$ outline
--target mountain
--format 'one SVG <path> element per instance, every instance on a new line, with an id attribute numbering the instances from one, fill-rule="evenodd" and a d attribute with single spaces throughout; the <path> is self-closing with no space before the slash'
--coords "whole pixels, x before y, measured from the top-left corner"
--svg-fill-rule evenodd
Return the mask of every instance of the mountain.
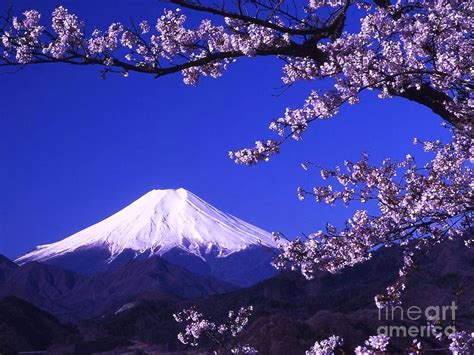
<path id="1" fill-rule="evenodd" d="M 16 354 L 20 351 L 41 351 L 45 350 L 54 344 L 67 343 L 73 343 L 77 342 L 75 329 L 69 326 L 63 325 L 53 316 L 25 301 L 15 297 L 7 297 L 0 300 L 0 353 L 5 354 Z"/>
<path id="2" fill-rule="evenodd" d="M 17 267 L 18 269 L 18 265 L 3 255 L 0 254 L 0 283 L 4 281 Z"/>
<path id="3" fill-rule="evenodd" d="M 378 326 L 387 324 L 422 327 L 426 325 L 424 317 L 418 321 L 380 320 L 380 315 L 374 304 L 373 296 L 381 292 L 397 276 L 402 254 L 398 247 L 382 249 L 374 253 L 370 261 L 347 269 L 336 275 L 320 272 L 311 280 L 306 280 L 297 272 L 284 272 L 251 287 L 191 300 L 174 296 L 164 291 L 148 291 L 124 298 L 119 297 L 97 316 L 79 323 L 76 331 L 60 323 L 51 316 L 20 300 L 11 297 L 0 301 L 0 351 L 6 354 L 14 350 L 47 348 L 52 353 L 206 353 L 210 350 L 205 346 L 192 349 L 180 343 L 176 337 L 182 326 L 173 320 L 172 314 L 184 308 L 192 307 L 218 321 L 225 319 L 230 309 L 237 309 L 241 306 L 253 305 L 254 312 L 239 341 L 254 345 L 262 355 L 303 354 L 317 340 L 336 334 L 343 337 L 345 351 L 349 353 L 371 335 L 376 334 Z M 469 332 L 474 331 L 474 249 L 465 248 L 461 241 L 453 241 L 436 246 L 427 254 L 419 255 L 416 271 L 411 275 L 402 298 L 402 306 L 405 311 L 412 306 L 426 307 L 451 305 L 452 300 L 457 303 L 456 326 Z M 125 288 L 143 290 L 144 285 L 156 282 L 147 276 L 158 270 L 167 276 L 180 273 L 169 269 L 175 267 L 156 257 L 134 260 L 128 265 L 88 279 L 88 286 L 78 283 L 76 297 L 85 297 L 92 304 L 108 296 L 113 298 Z M 401 353 L 411 340 L 404 336 L 392 338 L 390 353 Z M 432 336 L 420 338 L 427 350 L 440 346 Z M 87 307 L 82 301 L 77 303 L 77 307 Z M 68 302 L 74 304 L 72 297 Z"/>
<path id="4" fill-rule="evenodd" d="M 39 246 L 34 250 L 20 257 L 16 261 L 19 265 L 32 261 L 39 261 L 61 266 L 83 274 L 90 275 L 122 265 L 135 258 L 140 257 L 160 256 L 171 262 L 203 275 L 211 275 L 227 282 L 242 286 L 247 286 L 276 274 L 269 263 L 273 257 L 273 251 L 277 246 L 270 234 L 231 215 L 220 211 L 190 192 L 182 188 L 175 190 L 152 190 L 117 213 L 94 225 L 55 243 Z"/>
<path id="5" fill-rule="evenodd" d="M 191 349 L 179 343 L 175 335 L 183 329 L 172 319 L 172 314 L 184 308 L 192 307 L 216 320 L 225 318 L 229 309 L 237 309 L 242 306 L 253 305 L 254 312 L 240 342 L 252 344 L 262 354 L 280 355 L 293 354 L 303 354 L 314 342 L 334 334 L 342 336 L 346 353 L 353 353 L 353 349 L 371 335 L 376 334 L 378 327 L 389 324 L 422 327 L 427 325 L 423 317 L 418 321 L 402 320 L 398 316 L 395 321 L 382 319 L 374 303 L 374 295 L 384 291 L 385 287 L 396 278 L 402 255 L 400 249 L 393 247 L 376 251 L 370 261 L 345 270 L 340 274 L 318 273 L 313 280 L 306 280 L 297 272 L 285 272 L 251 287 L 202 299 L 172 301 L 150 295 L 133 300 L 133 306 L 117 313 L 115 309 L 97 319 L 86 321 L 82 326 L 88 338 L 126 340 L 142 346 L 139 350 L 162 353 L 172 353 L 176 351 L 193 350 L 197 353 L 205 353 L 205 349 Z M 405 311 L 412 306 L 417 306 L 424 310 L 432 306 L 449 306 L 454 300 L 458 307 L 456 314 L 457 327 L 470 332 L 474 331 L 474 248 L 468 249 L 459 240 L 436 246 L 428 254 L 420 256 L 417 269 L 410 277 L 402 298 L 402 306 Z M 410 344 L 411 339 L 403 336 L 392 338 L 392 353 L 399 353 Z M 439 346 L 439 343 L 432 336 L 420 338 L 428 350 Z M 456 294 L 461 285 L 464 292 Z M 123 352 L 131 348 L 122 348 Z"/>
<path id="6" fill-rule="evenodd" d="M 49 265 L 37 262 L 30 262 L 14 269 L 0 284 L 0 297 L 13 296 L 20 298 L 27 301 L 44 310 L 64 319 L 66 315 L 71 312 L 69 307 L 63 302 L 63 298 L 74 290 L 80 284 L 85 281 L 85 277 L 68 270 L 63 269 L 53 265 Z"/>
<path id="7" fill-rule="evenodd" d="M 199 275 L 191 272 L 186 269 L 168 262 L 158 256 L 153 256 L 144 259 L 136 258 L 123 265 L 107 271 L 90 276 L 81 275 L 54 265 L 50 265 L 38 262 L 29 262 L 15 269 L 0 285 L 0 297 L 13 296 L 23 299 L 52 314 L 60 320 L 73 322 L 96 315 L 140 295 L 151 293 L 167 300 L 180 300 L 207 296 L 236 290 L 235 286 L 216 279 L 210 276 Z"/>
<path id="8" fill-rule="evenodd" d="M 237 288 L 232 285 L 208 276 L 198 275 L 176 265 L 172 264 L 157 256 L 153 256 L 143 260 L 137 259 L 132 260 L 126 264 L 111 270 L 88 277 L 85 281 L 79 284 L 70 292 L 64 295 L 60 302 L 69 308 L 71 314 L 80 319 L 94 316 L 111 308 L 115 309 L 130 300 L 147 293 L 158 294 L 163 299 L 177 301 L 175 300 L 191 299 L 233 291 Z"/>

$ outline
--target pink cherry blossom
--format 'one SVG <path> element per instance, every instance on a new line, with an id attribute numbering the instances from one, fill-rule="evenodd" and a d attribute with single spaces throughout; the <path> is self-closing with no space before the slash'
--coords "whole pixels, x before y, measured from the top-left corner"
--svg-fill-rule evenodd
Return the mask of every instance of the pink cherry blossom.
<path id="1" fill-rule="evenodd" d="M 198 346 L 200 338 L 206 338 L 214 343 L 219 348 L 223 348 L 223 350 L 233 354 L 252 355 L 257 354 L 257 350 L 247 344 L 243 345 L 238 343 L 237 338 L 247 324 L 251 315 L 253 310 L 252 306 L 242 307 L 237 311 L 229 311 L 227 321 L 218 325 L 193 308 L 185 309 L 178 313 L 173 315 L 177 323 L 185 323 L 185 331 L 178 334 L 178 339 L 184 344 L 188 344 L 192 346 Z"/>
<path id="2" fill-rule="evenodd" d="M 419 166 L 413 156 L 407 155 L 404 161 L 397 162 L 387 159 L 379 166 L 370 165 L 368 156 L 364 155 L 358 162 L 345 161 L 343 167 L 321 170 L 322 178 L 334 180 L 334 185 L 317 186 L 310 190 L 298 188 L 298 196 L 301 200 L 312 196 L 317 201 L 332 205 L 339 203 L 349 206 L 362 203 L 375 203 L 379 211 L 377 215 L 370 214 L 368 210 L 357 209 L 341 230 L 328 224 L 325 231 L 318 231 L 311 234 L 306 239 L 299 238 L 282 245 L 283 251 L 273 262 L 277 268 L 289 268 L 299 271 L 310 280 L 318 269 L 336 273 L 345 268 L 369 260 L 376 248 L 398 245 L 405 249 L 403 263 L 397 281 L 387 287 L 386 294 L 376 296 L 376 305 L 381 307 L 398 302 L 406 279 L 414 268 L 417 249 L 428 249 L 435 244 L 467 235 L 471 236 L 465 241 L 467 246 L 472 244 L 472 231 L 474 204 L 474 180 L 471 159 L 472 138 L 463 132 L 456 131 L 451 142 L 443 144 L 439 141 L 423 142 L 418 140 L 426 153 L 432 155 L 432 159 L 429 163 Z"/>

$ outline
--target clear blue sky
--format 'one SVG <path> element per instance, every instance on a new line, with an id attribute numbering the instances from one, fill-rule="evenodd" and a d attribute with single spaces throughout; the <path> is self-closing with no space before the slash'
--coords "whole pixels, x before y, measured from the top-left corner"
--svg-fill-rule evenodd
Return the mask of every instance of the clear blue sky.
<path id="1" fill-rule="evenodd" d="M 30 66 L 14 74 L 0 73 L 0 253 L 14 258 L 38 245 L 59 240 L 105 218 L 152 189 L 185 187 L 217 207 L 269 231 L 278 230 L 290 236 L 311 232 L 324 226 L 326 222 L 339 223 L 348 216 L 348 209 L 328 207 L 308 200 L 300 203 L 296 197 L 296 186 L 311 187 L 317 176 L 303 171 L 300 166 L 301 161 L 309 160 L 332 167 L 346 159 L 357 159 L 363 151 L 368 151 L 376 163 L 386 157 L 400 158 L 416 149 L 412 145 L 413 137 L 427 138 L 443 135 L 439 119 L 427 109 L 399 99 L 381 101 L 372 95 L 365 96 L 361 105 L 349 107 L 333 119 L 313 125 L 303 142 L 290 142 L 273 161 L 253 167 L 236 166 L 226 155 L 229 150 L 249 146 L 257 139 L 269 137 L 268 125 L 270 120 L 281 115 L 285 107 L 301 105 L 310 89 L 319 87 L 315 82 L 301 83 L 280 95 L 281 63 L 273 59 L 248 59 L 233 65 L 223 78 L 203 80 L 199 87 L 184 86 L 180 74 L 156 80 L 149 76 L 131 73 L 128 78 L 112 76 L 100 81 L 98 67 L 81 68 L 59 65 Z M 61 1 L 90 25 L 106 27 L 110 22 L 147 19 L 154 23 L 164 5 L 157 1 Z M 33 7 L 48 16 L 58 1 L 6 1 L 0 7 L 3 12 L 10 2 L 17 13 Z"/>

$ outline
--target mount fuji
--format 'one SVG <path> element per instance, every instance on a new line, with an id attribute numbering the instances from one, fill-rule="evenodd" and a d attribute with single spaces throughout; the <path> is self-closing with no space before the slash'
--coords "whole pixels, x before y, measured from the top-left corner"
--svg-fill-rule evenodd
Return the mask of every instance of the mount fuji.
<path id="1" fill-rule="evenodd" d="M 269 233 L 229 214 L 220 211 L 189 191 L 181 189 L 152 190 L 118 212 L 102 221 L 57 242 L 40 246 L 15 260 L 19 265 L 32 261 L 42 262 L 58 266 L 86 275 L 92 275 L 118 267 L 133 261 L 145 260 L 153 256 L 158 256 L 172 263 L 198 274 L 211 276 L 238 286 L 248 286 L 275 275 L 275 270 L 270 264 L 277 246 Z"/>

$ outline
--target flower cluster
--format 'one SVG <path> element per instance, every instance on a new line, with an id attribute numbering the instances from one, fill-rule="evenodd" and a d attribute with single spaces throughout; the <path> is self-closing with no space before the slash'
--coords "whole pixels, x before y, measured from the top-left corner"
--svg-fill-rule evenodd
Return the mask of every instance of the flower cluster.
<path id="1" fill-rule="evenodd" d="M 451 334 L 448 338 L 450 342 L 449 349 L 453 355 L 463 355 L 472 354 L 474 351 L 474 333 L 469 333 L 465 331 L 459 331 Z M 380 333 L 379 335 L 371 336 L 366 340 L 364 346 L 359 346 L 354 349 L 354 353 L 357 355 L 375 355 L 386 351 L 390 341 L 390 337 Z M 339 347 L 343 345 L 343 339 L 338 336 L 333 335 L 327 339 L 321 341 L 317 341 L 306 353 L 306 355 L 331 355 L 335 354 L 335 350 Z M 414 339 L 411 346 L 406 350 L 411 354 L 417 354 L 421 353 L 421 343 L 416 339 Z"/>
<path id="2" fill-rule="evenodd" d="M 375 355 L 381 352 L 386 351 L 391 337 L 381 334 L 383 335 L 370 336 L 368 340 L 365 341 L 365 346 L 359 346 L 354 349 L 354 353 L 357 355 Z M 328 338 L 321 341 L 316 341 L 314 345 L 307 352 L 306 350 L 306 355 L 332 355 L 336 353 L 336 349 L 342 346 L 344 342 L 342 338 L 335 335 L 333 335 Z"/>
<path id="3" fill-rule="evenodd" d="M 399 271 L 399 276 L 394 283 L 388 286 L 385 294 L 379 294 L 374 297 L 377 308 L 381 309 L 399 304 L 402 292 L 405 288 L 406 283 L 408 276 L 415 270 L 414 254 L 412 251 L 404 250 L 403 261 L 402 266 Z"/>
<path id="4" fill-rule="evenodd" d="M 241 163 L 247 165 L 252 165 L 256 164 L 261 161 L 268 161 L 271 155 L 279 152 L 279 144 L 272 140 L 268 140 L 265 142 L 257 141 L 255 147 L 250 149 L 243 149 L 239 151 L 233 152 L 229 152 L 229 157 L 235 160 L 236 163 Z"/>
<path id="5" fill-rule="evenodd" d="M 79 20 L 76 15 L 70 13 L 66 8 L 59 6 L 52 12 L 52 27 L 56 34 L 53 41 L 42 45 L 42 51 L 45 55 L 50 54 L 55 59 L 60 59 L 68 55 L 73 55 L 79 48 L 83 48 L 85 45 L 82 29 L 83 25 Z"/>
<path id="6" fill-rule="evenodd" d="M 0 28 L 0 36 L 2 40 L 0 60 L 4 61 L 6 65 L 22 64 L 37 63 L 59 60 L 65 62 L 99 64 L 118 67 L 127 72 L 131 70 L 160 75 L 168 73 L 164 67 L 168 64 L 172 72 L 181 72 L 185 83 L 195 85 L 201 76 L 220 77 L 233 57 L 219 56 L 219 53 L 231 53 L 247 56 L 254 56 L 261 50 L 278 47 L 288 43 L 288 36 L 277 32 L 268 27 L 251 24 L 225 17 L 226 26 L 216 26 L 206 19 L 195 29 L 185 27 L 186 17 L 180 8 L 173 10 L 165 10 L 163 15 L 157 19 L 153 30 L 147 21 L 142 21 L 137 28 L 126 28 L 122 23 L 112 23 L 105 32 L 96 28 L 89 37 L 84 34 L 82 22 L 65 8 L 59 5 L 52 13 L 51 31 L 38 24 L 41 15 L 35 10 L 24 12 L 25 19 L 13 18 L 11 29 Z M 6 27 L 10 23 L 9 19 L 2 27 Z M 196 64 L 183 62 L 183 58 Z M 270 23 L 279 19 L 275 18 Z M 181 63 L 175 66 L 181 59 Z"/>
<path id="7" fill-rule="evenodd" d="M 236 339 L 247 324 L 253 310 L 252 306 L 242 307 L 237 311 L 229 311 L 228 315 L 228 319 L 225 323 L 217 324 L 207 319 L 204 315 L 193 308 L 185 309 L 178 313 L 173 315 L 177 323 L 185 323 L 185 331 L 178 334 L 178 339 L 184 344 L 188 344 L 192 346 L 199 346 L 198 340 L 201 338 L 206 338 L 225 350 L 229 351 L 233 354 L 242 354 L 253 355 L 257 353 L 255 349 L 249 345 L 243 345 L 236 343 Z"/>
<path id="8" fill-rule="evenodd" d="M 184 344 L 189 344 L 193 346 L 197 346 L 198 344 L 197 340 L 204 334 L 209 332 L 213 332 L 216 328 L 216 324 L 211 322 L 207 319 L 203 319 L 203 314 L 202 314 L 191 308 L 192 309 L 185 309 L 178 313 L 173 315 L 176 321 L 180 323 L 184 322 L 187 323 L 186 327 L 184 332 L 178 334 L 178 339 Z"/>
<path id="9" fill-rule="evenodd" d="M 243 345 L 245 346 L 239 345 L 238 345 L 230 350 L 232 354 L 249 355 L 254 355 L 258 354 L 258 351 L 256 349 L 249 345 Z"/>
<path id="10" fill-rule="evenodd" d="M 356 355 L 374 355 L 380 352 L 386 351 L 388 345 L 391 338 L 385 335 L 381 334 L 374 336 L 370 336 L 368 340 L 365 341 L 365 346 L 358 346 L 354 351 Z"/>
<path id="11" fill-rule="evenodd" d="M 448 336 L 451 342 L 449 346 L 450 351 L 455 355 L 471 354 L 474 353 L 474 333 L 468 333 L 464 331 L 459 331 L 461 332 L 456 332 Z"/>
<path id="12" fill-rule="evenodd" d="M 356 104 L 362 91 L 377 90 L 379 98 L 403 97 L 426 106 L 455 126 L 471 122 L 474 103 L 472 54 L 474 50 L 474 42 L 472 34 L 474 19 L 474 2 L 459 0 L 419 0 L 379 1 L 311 0 L 299 11 L 289 12 L 289 7 L 264 0 L 253 5 L 251 10 L 237 0 L 239 10 L 183 0 L 170 1 L 183 7 L 219 15 L 223 20 L 217 25 L 204 18 L 196 28 L 186 27 L 186 16 L 180 8 L 165 10 L 152 27 L 146 20 L 131 28 L 115 22 L 104 31 L 95 29 L 89 37 L 84 33 L 82 22 L 61 5 L 52 12 L 51 30 L 39 24 L 40 14 L 33 10 L 24 13 L 24 18 L 8 18 L 0 23 L 0 65 L 58 62 L 104 65 L 104 72 L 114 72 L 114 67 L 127 76 L 129 70 L 158 76 L 181 72 L 185 83 L 195 85 L 202 76 L 220 77 L 230 64 L 240 57 L 273 56 L 283 60 L 283 82 L 288 85 L 300 80 L 333 80 L 334 88 L 324 92 L 313 91 L 301 108 L 288 108 L 283 116 L 273 121 L 269 127 L 280 136 L 279 141 L 257 142 L 256 147 L 232 152 L 231 157 L 238 163 L 250 165 L 266 160 L 279 151 L 279 146 L 289 137 L 299 140 L 312 121 L 333 117 L 345 103 Z M 353 32 L 344 31 L 346 18 L 359 13 L 360 28 Z M 349 11 L 352 6 L 359 6 L 359 11 Z"/>
<path id="13" fill-rule="evenodd" d="M 377 7 L 370 6 L 365 8 L 368 13 L 361 20 L 361 28 L 359 33 L 344 33 L 334 41 L 316 44 L 324 60 L 305 57 L 290 57 L 283 69 L 284 74 L 283 81 L 288 85 L 299 80 L 306 80 L 331 78 L 335 79 L 334 89 L 321 93 L 312 92 L 302 108 L 294 109 L 287 109 L 284 116 L 273 121 L 269 127 L 285 139 L 290 136 L 298 140 L 311 122 L 318 119 L 324 119 L 335 115 L 344 103 L 354 104 L 358 103 L 360 93 L 365 90 L 378 90 L 380 98 L 388 98 L 392 96 L 401 96 L 424 104 L 417 97 L 434 95 L 430 108 L 451 123 L 461 123 L 472 122 L 473 102 L 474 93 L 472 83 L 473 68 L 471 55 L 474 50 L 472 35 L 474 19 L 474 6 L 473 2 L 453 1 L 399 1 L 392 5 Z M 337 1 L 311 1 L 309 8 L 316 9 L 323 5 L 337 6 L 342 4 Z M 254 159 L 259 159 L 262 155 L 256 155 Z M 248 163 L 249 159 L 240 163 Z"/>
<path id="14" fill-rule="evenodd" d="M 43 26 L 39 25 L 39 21 L 41 17 L 40 13 L 34 10 L 30 10 L 23 13 L 25 19 L 20 19 L 16 17 L 13 17 L 12 22 L 12 27 L 9 31 L 5 31 L 1 38 L 1 41 L 4 52 L 4 56 L 10 56 L 14 55 L 19 64 L 26 64 L 32 60 L 34 51 L 40 40 L 40 37 L 44 30 Z"/>
<path id="15" fill-rule="evenodd" d="M 343 345 L 343 339 L 338 336 L 333 335 L 328 338 L 321 341 L 316 341 L 314 345 L 307 352 L 306 350 L 306 355 L 330 355 L 334 354 L 335 349 Z"/>
<path id="16" fill-rule="evenodd" d="M 317 202 L 321 201 L 331 205 L 340 202 L 346 205 L 365 203 L 371 201 L 378 206 L 379 215 L 370 215 L 368 210 L 357 209 L 344 228 L 340 229 L 328 224 L 325 231 L 318 231 L 303 239 L 299 238 L 282 245 L 283 251 L 273 262 L 277 268 L 290 268 L 300 270 L 306 278 L 311 279 L 317 270 L 323 270 L 335 273 L 345 268 L 370 259 L 372 251 L 381 246 L 387 247 L 397 244 L 406 249 L 399 279 L 387 288 L 387 294 L 376 296 L 376 302 L 379 307 L 398 302 L 401 292 L 405 286 L 405 279 L 414 267 L 414 250 L 428 248 L 437 243 L 467 235 L 473 223 L 474 180 L 472 166 L 472 138 L 463 132 L 456 131 L 451 142 L 443 144 L 438 141 L 428 142 L 416 141 L 423 146 L 425 152 L 435 155 L 430 162 L 419 166 L 410 154 L 401 163 L 385 159 L 380 166 L 371 166 L 366 155 L 358 162 L 344 162 L 344 168 L 338 167 L 333 170 L 321 169 L 321 178 L 334 180 L 339 189 L 332 185 L 318 186 L 309 191 L 299 188 L 298 193 L 300 200 L 312 195 Z"/>

